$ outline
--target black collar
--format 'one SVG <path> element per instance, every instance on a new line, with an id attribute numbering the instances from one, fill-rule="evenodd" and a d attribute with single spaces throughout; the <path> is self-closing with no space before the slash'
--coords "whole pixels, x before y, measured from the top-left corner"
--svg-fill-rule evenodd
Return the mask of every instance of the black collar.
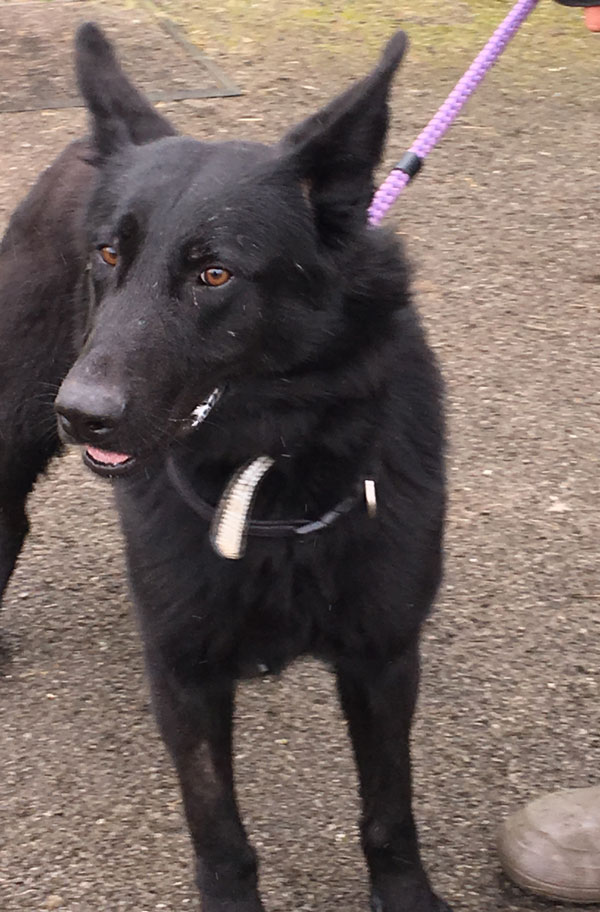
<path id="1" fill-rule="evenodd" d="M 247 524 L 247 535 L 265 538 L 283 538 L 297 536 L 303 536 L 320 531 L 332 525 L 337 519 L 350 512 L 364 497 L 364 482 L 362 479 L 356 486 L 355 492 L 316 520 L 309 521 L 303 520 L 262 521 L 252 520 Z M 167 473 L 171 483 L 179 495 L 192 510 L 206 522 L 211 523 L 216 513 L 217 508 L 207 503 L 199 497 L 176 464 L 172 453 L 168 453 L 166 464 Z"/>

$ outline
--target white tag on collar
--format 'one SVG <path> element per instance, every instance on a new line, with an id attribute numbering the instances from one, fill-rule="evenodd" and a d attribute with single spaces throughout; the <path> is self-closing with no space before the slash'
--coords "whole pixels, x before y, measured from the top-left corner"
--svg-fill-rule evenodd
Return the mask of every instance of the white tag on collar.
<path id="1" fill-rule="evenodd" d="M 211 524 L 210 539 L 214 549 L 224 558 L 232 560 L 240 559 L 244 554 L 251 511 L 259 483 L 275 462 L 270 456 L 261 456 L 239 469 L 230 480 L 220 500 Z"/>

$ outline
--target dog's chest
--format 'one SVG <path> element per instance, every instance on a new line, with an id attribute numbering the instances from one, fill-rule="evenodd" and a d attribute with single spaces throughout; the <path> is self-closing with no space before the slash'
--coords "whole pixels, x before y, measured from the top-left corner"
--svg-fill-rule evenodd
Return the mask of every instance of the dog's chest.
<path id="1" fill-rule="evenodd" d="M 158 509 L 125 495 L 117 498 L 126 540 L 130 578 L 138 613 L 146 635 L 189 662 L 219 667 L 237 677 L 279 670 L 298 655 L 319 652 L 334 618 L 340 598 L 340 530 L 326 530 L 302 542 L 250 539 L 245 557 L 237 561 L 225 559 L 215 553 L 209 541 L 208 524 L 171 498 Z"/>

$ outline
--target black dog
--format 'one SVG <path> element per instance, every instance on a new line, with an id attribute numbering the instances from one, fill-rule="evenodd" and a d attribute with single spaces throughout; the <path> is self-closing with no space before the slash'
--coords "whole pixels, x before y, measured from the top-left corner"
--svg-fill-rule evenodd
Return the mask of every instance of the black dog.
<path id="1" fill-rule="evenodd" d="M 405 265 L 393 238 L 366 225 L 366 213 L 387 127 L 387 94 L 404 49 L 404 38 L 395 36 L 373 73 L 273 146 L 238 142 L 208 144 L 177 136 L 128 84 L 102 34 L 89 24 L 77 36 L 79 82 L 92 116 L 93 134 L 86 155 L 96 173 L 81 235 L 76 210 L 71 221 L 73 250 L 62 280 L 74 334 L 86 332 L 86 340 L 55 401 L 63 439 L 83 445 L 86 464 L 114 482 L 158 722 L 176 764 L 197 861 L 197 879 L 205 912 L 257 912 L 263 908 L 257 892 L 257 867 L 235 804 L 231 757 L 232 711 L 236 679 L 263 670 L 278 671 L 298 656 L 311 654 L 333 665 L 355 752 L 363 801 L 362 840 L 371 878 L 373 908 L 379 912 L 431 912 L 448 907 L 433 894 L 421 864 L 411 806 L 409 736 L 418 682 L 418 636 L 440 580 L 444 499 L 441 381 L 409 299 Z M 49 288 L 27 289 L 27 274 L 12 279 L 22 299 L 37 293 L 47 309 Z M 48 383 L 56 382 L 72 349 L 55 340 L 61 359 Z M 80 165 L 86 173 L 78 200 L 86 202 L 90 165 Z"/>

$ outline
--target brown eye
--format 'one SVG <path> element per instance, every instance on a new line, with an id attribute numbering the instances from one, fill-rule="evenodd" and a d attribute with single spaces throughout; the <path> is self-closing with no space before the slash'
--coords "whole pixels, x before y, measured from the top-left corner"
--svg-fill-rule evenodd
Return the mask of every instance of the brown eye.
<path id="1" fill-rule="evenodd" d="M 201 282 L 207 286 L 216 287 L 226 284 L 231 279 L 231 273 L 226 269 L 219 267 L 210 267 L 202 272 L 199 277 Z"/>
<path id="2" fill-rule="evenodd" d="M 108 265 L 112 267 L 116 266 L 118 259 L 118 254 L 115 248 L 109 245 L 106 245 L 99 248 L 99 252 L 104 262 Z"/>

